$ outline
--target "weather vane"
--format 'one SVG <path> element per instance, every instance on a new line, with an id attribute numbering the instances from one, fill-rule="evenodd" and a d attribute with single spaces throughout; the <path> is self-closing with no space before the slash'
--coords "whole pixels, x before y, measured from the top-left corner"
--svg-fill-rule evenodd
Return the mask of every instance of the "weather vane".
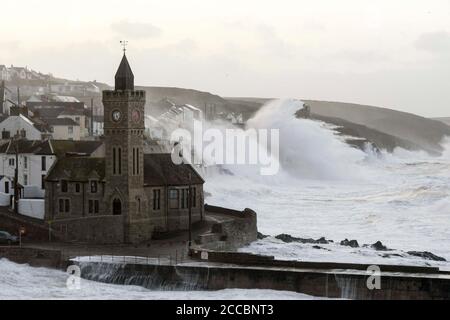
<path id="1" fill-rule="evenodd" d="M 128 41 L 124 40 L 121 40 L 120 43 L 122 45 L 124 54 L 125 54 L 127 45 L 128 45 Z"/>

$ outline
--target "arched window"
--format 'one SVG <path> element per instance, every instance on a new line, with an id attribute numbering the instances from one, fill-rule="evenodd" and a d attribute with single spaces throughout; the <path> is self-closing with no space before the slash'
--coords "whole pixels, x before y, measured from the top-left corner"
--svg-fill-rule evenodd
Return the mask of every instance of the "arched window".
<path id="1" fill-rule="evenodd" d="M 122 208 L 120 199 L 116 198 L 113 201 L 113 215 L 121 215 Z"/>

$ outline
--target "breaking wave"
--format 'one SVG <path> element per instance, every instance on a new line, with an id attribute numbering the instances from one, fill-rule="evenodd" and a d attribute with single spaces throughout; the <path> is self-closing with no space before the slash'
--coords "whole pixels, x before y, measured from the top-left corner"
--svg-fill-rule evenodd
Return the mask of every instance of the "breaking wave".
<path id="1" fill-rule="evenodd" d="M 316 238 L 324 236 L 338 241 L 350 237 L 369 244 L 379 240 L 391 247 L 408 250 L 428 250 L 450 259 L 450 239 L 447 234 L 450 216 L 450 139 L 445 139 L 442 144 L 445 150 L 441 157 L 434 157 L 424 152 L 410 151 L 399 148 L 390 153 L 383 150 L 379 153 L 350 147 L 336 132 L 333 127 L 322 122 L 295 118 L 294 113 L 302 107 L 303 103 L 297 100 L 278 100 L 266 104 L 247 124 L 252 128 L 274 128 L 280 130 L 280 172 L 274 177 L 262 177 L 256 172 L 237 166 L 226 166 L 227 174 L 216 172 L 208 177 L 205 188 L 211 196 L 205 200 L 209 203 L 240 209 L 250 207 L 258 212 L 258 226 L 260 231 L 269 235 L 288 233 L 295 236 Z M 354 259 L 349 255 L 348 260 Z"/>

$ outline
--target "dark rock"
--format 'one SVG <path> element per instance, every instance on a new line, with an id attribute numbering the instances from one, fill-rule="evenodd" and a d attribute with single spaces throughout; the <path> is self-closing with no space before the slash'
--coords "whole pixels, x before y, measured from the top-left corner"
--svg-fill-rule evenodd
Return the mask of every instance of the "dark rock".
<path id="1" fill-rule="evenodd" d="M 412 251 L 408 251 L 407 253 L 410 255 L 423 258 L 423 259 L 435 261 L 446 261 L 446 259 L 442 257 L 437 256 L 430 252 L 424 251 L 426 252 Z"/>
<path id="2" fill-rule="evenodd" d="M 349 246 L 353 248 L 355 248 L 359 247 L 359 245 L 357 241 L 358 240 L 350 240 L 346 239 L 340 242 L 340 244 L 344 246 Z"/>
<path id="3" fill-rule="evenodd" d="M 317 240 L 316 239 L 316 243 L 321 244 L 327 244 L 330 242 L 327 240 L 323 237 L 322 237 L 320 238 Z"/>
<path id="4" fill-rule="evenodd" d="M 388 251 L 389 249 L 385 246 L 383 245 L 381 241 L 377 241 L 377 242 L 371 245 L 371 249 L 372 248 L 378 251 Z"/>
<path id="5" fill-rule="evenodd" d="M 384 258 L 397 257 L 401 257 L 403 256 L 399 254 L 387 253 L 388 254 L 383 254 L 382 257 Z"/>
<path id="6" fill-rule="evenodd" d="M 267 238 L 268 236 L 259 232 L 257 232 L 257 239 L 260 240 Z"/>
<path id="7" fill-rule="evenodd" d="M 311 238 L 302 238 L 294 237 L 288 234 L 280 234 L 279 236 L 278 234 L 275 238 L 287 243 L 296 242 L 307 244 L 327 244 L 330 242 L 323 237 L 322 237 L 316 240 L 315 240 Z"/>
<path id="8" fill-rule="evenodd" d="M 322 246 L 315 245 L 311 247 L 315 248 L 313 249 L 319 249 L 328 251 L 332 251 L 326 248 L 320 247 Z"/>
<path id="9" fill-rule="evenodd" d="M 296 242 L 297 242 L 302 239 L 294 237 L 288 234 L 279 234 L 281 235 L 277 235 L 275 238 L 287 243 Z"/>

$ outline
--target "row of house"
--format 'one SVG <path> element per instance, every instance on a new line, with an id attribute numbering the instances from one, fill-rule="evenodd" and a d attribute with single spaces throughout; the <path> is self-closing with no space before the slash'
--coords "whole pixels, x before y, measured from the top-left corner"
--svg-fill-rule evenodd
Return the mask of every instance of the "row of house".
<path id="1" fill-rule="evenodd" d="M 4 65 L 0 65 L 0 80 L 8 81 L 17 80 L 48 80 L 53 76 L 50 74 L 46 75 L 40 72 L 35 71 L 26 67 L 16 67 L 12 65 L 8 67 Z"/>

